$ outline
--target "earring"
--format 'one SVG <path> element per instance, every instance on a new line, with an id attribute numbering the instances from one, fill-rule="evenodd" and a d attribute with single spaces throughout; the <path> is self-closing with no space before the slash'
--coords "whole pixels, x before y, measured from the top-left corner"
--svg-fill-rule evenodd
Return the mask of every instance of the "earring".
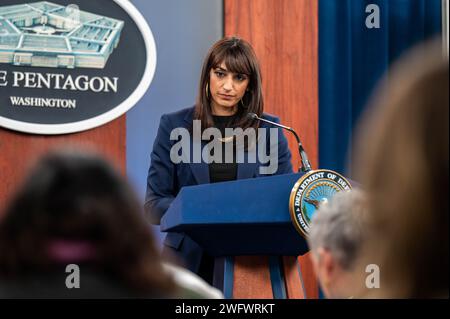
<path id="1" fill-rule="evenodd" d="M 246 109 L 247 107 L 248 109 L 248 105 L 245 105 L 243 101 L 244 97 L 247 93 L 251 94 L 251 93 L 247 88 L 246 92 L 242 98 L 241 97 L 240 103 L 242 106 L 242 107 Z"/>
<path id="2" fill-rule="evenodd" d="M 207 99 L 209 99 L 209 83 L 206 83 L 205 91 Z"/>

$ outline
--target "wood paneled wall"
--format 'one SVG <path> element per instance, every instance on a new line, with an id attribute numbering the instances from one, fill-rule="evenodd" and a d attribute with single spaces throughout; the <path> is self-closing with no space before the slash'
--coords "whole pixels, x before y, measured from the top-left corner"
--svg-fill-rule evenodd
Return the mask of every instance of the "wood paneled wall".
<path id="1" fill-rule="evenodd" d="M 255 50 L 260 62 L 263 76 L 263 86 L 265 102 L 265 111 L 280 117 L 281 123 L 294 128 L 298 133 L 307 152 L 313 168 L 318 168 L 318 0 L 224 0 L 224 32 L 226 36 L 236 35 L 249 41 Z M 300 276 L 301 284 L 304 290 L 299 292 L 298 278 L 287 283 L 287 293 L 289 298 L 318 298 L 317 282 L 314 276 L 309 258 L 306 255 L 297 259 L 302 273 L 298 276 L 294 263 L 285 263 L 285 274 L 287 278 L 295 278 Z M 295 138 L 286 132 L 293 157 L 293 169 L 299 168 L 299 157 Z M 245 275 L 245 268 L 238 266 L 247 262 L 237 260 L 235 276 L 239 278 Z M 259 262 L 264 263 L 263 259 Z M 264 277 L 265 273 L 260 274 Z"/>
<path id="2" fill-rule="evenodd" d="M 72 134 L 54 136 L 50 136 L 26 134 L 0 128 L 0 215 L 3 210 L 7 202 L 16 189 L 20 184 L 28 170 L 40 156 L 51 149 L 56 149 L 66 147 L 73 147 L 92 150 L 104 156 L 108 159 L 119 169 L 124 173 L 126 169 L 126 118 L 125 115 L 103 126 L 83 132 Z"/>
<path id="3" fill-rule="evenodd" d="M 311 161 L 313 168 L 318 168 L 318 0 L 225 0 L 225 36 L 237 35 L 249 41 L 255 50 L 260 62 L 263 78 L 263 86 L 265 102 L 265 111 L 280 117 L 282 123 L 294 128 L 299 135 Z M 293 157 L 293 166 L 298 168 L 299 158 L 294 137 L 286 132 Z"/>

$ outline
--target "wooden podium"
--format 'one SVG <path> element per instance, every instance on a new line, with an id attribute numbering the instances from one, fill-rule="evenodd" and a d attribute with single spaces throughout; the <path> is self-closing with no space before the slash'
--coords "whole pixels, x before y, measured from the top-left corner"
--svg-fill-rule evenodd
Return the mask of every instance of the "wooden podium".
<path id="1" fill-rule="evenodd" d="M 182 188 L 161 221 L 161 231 L 184 232 L 199 244 L 208 253 L 216 258 L 214 278 L 214 285 L 223 291 L 226 298 L 273 298 L 277 299 L 294 298 L 318 298 L 318 285 L 310 268 L 302 269 L 302 263 L 296 257 L 305 255 L 308 251 L 306 240 L 296 231 L 291 221 L 288 205 L 291 189 L 302 173 L 290 174 L 186 187 Z M 310 283 L 307 292 L 305 282 L 312 282 L 313 290 Z"/>

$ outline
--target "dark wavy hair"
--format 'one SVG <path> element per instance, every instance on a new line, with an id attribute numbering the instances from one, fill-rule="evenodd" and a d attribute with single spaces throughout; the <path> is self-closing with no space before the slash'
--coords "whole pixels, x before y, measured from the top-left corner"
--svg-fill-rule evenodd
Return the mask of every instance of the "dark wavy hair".
<path id="1" fill-rule="evenodd" d="M 174 290 L 174 283 L 163 270 L 158 251 L 148 225 L 144 219 L 139 202 L 128 184 L 108 163 L 95 155 L 69 151 L 50 153 L 39 160 L 21 188 L 6 209 L 0 224 L 0 277 L 8 279 L 51 273 L 58 267 L 72 262 L 86 266 L 117 282 L 122 287 L 138 293 L 155 293 L 161 296 L 170 296 Z M 59 245 L 72 246 L 75 243 L 82 244 L 84 252 L 77 251 L 72 257 L 63 255 L 54 248 Z"/>
<path id="2" fill-rule="evenodd" d="M 398 62 L 373 97 L 371 105 L 359 126 L 353 167 L 354 175 L 365 187 L 370 199 L 369 204 L 371 227 L 373 239 L 368 241 L 368 263 L 377 263 L 380 267 L 381 279 L 380 291 L 391 297 L 411 298 L 448 297 L 449 237 L 449 204 L 448 200 L 449 184 L 449 73 L 448 58 L 442 56 L 440 43 L 428 43 L 418 47 Z"/>
<path id="3" fill-rule="evenodd" d="M 239 102 L 238 110 L 234 119 L 233 123 L 229 123 L 234 127 L 239 127 L 244 130 L 250 127 L 257 128 L 258 123 L 246 117 L 247 112 L 251 112 L 261 116 L 263 112 L 264 105 L 262 91 L 262 86 L 261 73 L 258 61 L 253 49 L 250 44 L 246 41 L 237 37 L 225 37 L 214 44 L 208 52 L 203 64 L 194 116 L 194 120 L 201 120 L 202 130 L 214 126 L 212 114 L 210 96 L 207 92 L 207 87 L 209 87 L 210 75 L 210 71 L 224 62 L 228 70 L 235 73 L 246 74 L 249 78 L 248 89 L 242 99 L 242 106 Z"/>

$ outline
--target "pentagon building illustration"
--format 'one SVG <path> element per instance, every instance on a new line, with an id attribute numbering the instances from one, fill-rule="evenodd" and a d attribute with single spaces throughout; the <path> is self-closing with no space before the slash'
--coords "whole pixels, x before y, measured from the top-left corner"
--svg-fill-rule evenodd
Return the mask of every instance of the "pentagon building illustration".
<path id="1" fill-rule="evenodd" d="M 67 68 L 104 68 L 110 55 L 118 45 L 124 24 L 122 21 L 102 16 L 79 10 L 77 6 L 63 6 L 45 1 L 26 4 L 5 6 L 0 6 L 0 63 L 6 63 L 23 66 Z"/>

